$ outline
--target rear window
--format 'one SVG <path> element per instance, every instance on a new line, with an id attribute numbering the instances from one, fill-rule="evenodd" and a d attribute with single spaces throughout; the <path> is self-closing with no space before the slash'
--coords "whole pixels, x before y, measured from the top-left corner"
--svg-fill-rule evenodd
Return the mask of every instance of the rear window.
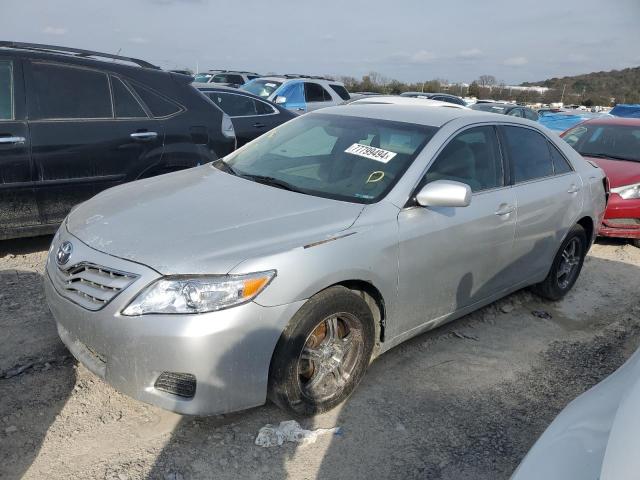
<path id="1" fill-rule="evenodd" d="M 132 83 L 132 86 L 137 94 L 146 105 L 154 117 L 166 117 L 174 114 L 180 111 L 181 109 L 178 105 L 146 87 L 140 86 L 142 85 Z"/>
<path id="2" fill-rule="evenodd" d="M 348 100 L 351 98 L 349 93 L 344 86 L 332 84 L 330 84 L 330 86 L 334 91 L 336 93 L 344 100 Z"/>
<path id="3" fill-rule="evenodd" d="M 92 70 L 45 63 L 32 63 L 31 68 L 33 84 L 33 93 L 30 97 L 29 109 L 31 118 L 44 119 L 101 119 L 113 117 L 108 78 L 106 74 Z"/>

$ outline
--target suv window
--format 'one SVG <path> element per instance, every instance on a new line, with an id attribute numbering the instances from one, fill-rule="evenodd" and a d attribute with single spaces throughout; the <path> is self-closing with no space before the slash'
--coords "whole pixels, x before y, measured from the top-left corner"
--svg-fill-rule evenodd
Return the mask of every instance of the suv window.
<path id="1" fill-rule="evenodd" d="M 13 120 L 13 81 L 12 62 L 8 61 L 0 61 L 0 120 Z"/>
<path id="2" fill-rule="evenodd" d="M 533 121 L 537 121 L 539 117 L 539 116 L 537 113 L 530 109 L 524 109 L 524 114 L 525 118 L 526 118 Z"/>
<path id="3" fill-rule="evenodd" d="M 571 172 L 572 168 L 568 161 L 555 145 L 550 142 L 548 142 L 553 165 L 555 174 L 561 174 Z"/>
<path id="4" fill-rule="evenodd" d="M 249 116 L 254 116 L 258 114 L 255 100 L 247 96 L 230 93 L 220 92 L 205 92 L 208 97 L 227 114 L 232 117 Z"/>
<path id="5" fill-rule="evenodd" d="M 137 94 L 146 105 L 154 117 L 164 117 L 172 115 L 180 111 L 180 107 L 172 102 L 149 89 L 138 84 L 131 84 Z"/>
<path id="6" fill-rule="evenodd" d="M 113 117 L 110 93 L 107 74 L 87 69 L 44 63 L 31 63 L 31 69 L 34 86 L 29 109 L 31 118 L 42 119 L 72 119 L 109 118 Z"/>
<path id="7" fill-rule="evenodd" d="M 118 118 L 146 118 L 147 116 L 144 110 L 129 90 L 119 78 L 112 76 L 111 78 L 113 98 L 113 102 L 115 111 L 115 116 Z"/>
<path id="8" fill-rule="evenodd" d="M 270 105 L 264 102 L 258 100 L 254 100 L 256 107 L 258 115 L 267 115 L 277 113 L 275 109 Z"/>
<path id="9" fill-rule="evenodd" d="M 469 185 L 474 192 L 500 187 L 504 185 L 504 178 L 500 151 L 494 127 L 488 126 L 469 128 L 459 134 L 450 141 L 436 159 L 427 172 L 423 184 L 438 180 L 453 180 Z"/>
<path id="10" fill-rule="evenodd" d="M 320 85 L 316 83 L 304 82 L 305 96 L 307 102 L 316 102 L 331 101 L 332 99 L 331 95 Z"/>
<path id="11" fill-rule="evenodd" d="M 523 182 L 552 175 L 553 173 L 553 166 L 548 146 L 548 142 L 544 136 L 531 129 L 512 126 L 503 126 L 503 130 L 506 143 L 506 148 L 511 164 L 513 171 L 513 178 L 515 183 Z"/>
<path id="12" fill-rule="evenodd" d="M 523 111 L 519 108 L 514 108 L 507 113 L 508 116 L 512 116 L 521 118 L 523 117 L 522 112 Z"/>
<path id="13" fill-rule="evenodd" d="M 240 85 L 244 84 L 244 80 L 242 76 L 235 74 L 216 74 L 211 81 L 213 83 L 225 83 L 240 84 Z"/>
<path id="14" fill-rule="evenodd" d="M 338 85 L 330 84 L 330 87 L 344 100 L 348 100 L 351 98 L 349 93 L 344 86 L 340 85 Z"/>

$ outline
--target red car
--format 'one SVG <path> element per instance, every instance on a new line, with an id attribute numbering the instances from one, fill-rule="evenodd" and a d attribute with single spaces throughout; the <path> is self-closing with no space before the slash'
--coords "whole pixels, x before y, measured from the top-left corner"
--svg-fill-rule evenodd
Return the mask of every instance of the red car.
<path id="1" fill-rule="evenodd" d="M 608 178 L 610 186 L 610 194 L 604 220 L 599 232 L 601 236 L 624 238 L 630 239 L 634 245 L 640 248 L 640 118 L 603 117 L 588 120 L 562 133 L 561 137 L 583 156 L 603 169 Z"/>

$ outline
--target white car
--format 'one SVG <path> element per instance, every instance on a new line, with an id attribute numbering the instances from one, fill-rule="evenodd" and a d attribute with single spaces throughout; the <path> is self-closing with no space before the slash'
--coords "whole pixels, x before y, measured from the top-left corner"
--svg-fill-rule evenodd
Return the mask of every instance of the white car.
<path id="1" fill-rule="evenodd" d="M 640 410 L 640 350 L 638 350 L 623 366 L 603 381 L 572 401 L 555 419 L 534 445 L 510 480 L 635 480 L 640 478 L 640 436 Z"/>
<path id="2" fill-rule="evenodd" d="M 429 99 L 421 97 L 406 97 L 390 95 L 382 95 L 378 96 L 373 96 L 363 97 L 353 101 L 349 104 L 382 104 L 405 105 L 432 107 L 442 107 L 460 109 L 468 109 L 467 107 L 460 105 L 442 101 Z"/>
<path id="3" fill-rule="evenodd" d="M 343 104 L 349 101 L 351 97 L 343 83 L 322 77 L 294 75 L 263 77 L 255 79 L 242 86 L 241 89 L 257 95 L 282 106 L 298 114 L 302 114 L 321 108 Z"/>

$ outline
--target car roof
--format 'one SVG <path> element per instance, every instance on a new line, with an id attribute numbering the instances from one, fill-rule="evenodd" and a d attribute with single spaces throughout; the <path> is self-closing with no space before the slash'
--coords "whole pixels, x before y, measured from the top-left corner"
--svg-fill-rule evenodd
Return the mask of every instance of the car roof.
<path id="1" fill-rule="evenodd" d="M 452 108 L 468 108 L 461 105 L 426 98 L 402 96 L 382 95 L 377 95 L 375 96 L 366 96 L 353 101 L 349 104 L 384 104 L 409 105 Z"/>
<path id="2" fill-rule="evenodd" d="M 464 117 L 473 117 L 473 120 L 482 121 L 496 121 L 495 113 L 480 112 L 464 108 L 426 108 L 422 105 L 416 104 L 384 104 L 369 102 L 360 103 L 356 101 L 349 104 L 323 108 L 317 113 L 312 112 L 311 114 L 335 114 L 411 123 L 428 126 L 440 127 L 452 120 Z M 530 123 L 517 121 L 523 119 L 516 119 L 517 123 Z"/>
<path id="3" fill-rule="evenodd" d="M 254 80 L 276 81 L 283 83 L 289 81 L 307 81 L 321 83 L 327 83 L 344 86 L 343 82 L 333 80 L 325 78 L 321 78 L 310 76 L 293 76 L 275 75 L 270 76 L 262 76 Z"/>

